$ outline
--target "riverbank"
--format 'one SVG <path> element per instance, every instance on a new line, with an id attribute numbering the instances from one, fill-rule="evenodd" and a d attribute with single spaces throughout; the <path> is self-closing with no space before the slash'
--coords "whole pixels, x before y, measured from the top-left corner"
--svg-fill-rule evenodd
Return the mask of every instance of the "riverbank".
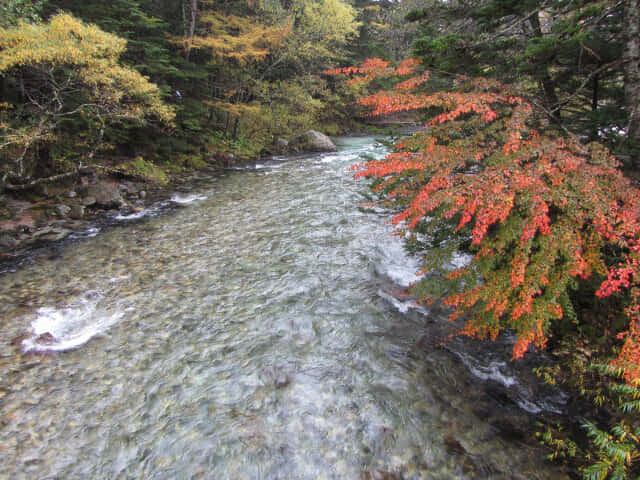
<path id="1" fill-rule="evenodd" d="M 210 171 L 216 167 L 206 166 L 196 170 L 167 176 L 167 181 L 163 184 L 140 178 L 135 180 L 97 173 L 83 174 L 70 181 L 53 185 L 41 185 L 31 190 L 18 192 L 6 192 L 0 196 L 0 264 L 9 264 L 17 262 L 31 251 L 66 239 L 75 234 L 112 223 L 114 218 L 119 215 L 131 215 L 142 212 L 157 202 L 168 199 L 178 186 L 189 180 L 198 171 Z"/>
<path id="2" fill-rule="evenodd" d="M 221 153 L 210 158 L 180 168 L 178 172 L 160 168 L 138 158 L 124 164 L 133 167 L 116 170 L 85 169 L 58 182 L 36 184 L 31 187 L 6 191 L 0 195 L 0 268 L 18 262 L 33 250 L 61 241 L 83 231 L 90 231 L 98 224 L 103 227 L 113 223 L 118 217 L 134 218 L 158 202 L 169 201 L 175 190 L 199 177 L 199 172 L 209 175 L 226 168 L 237 167 L 260 159 L 249 160 L 235 157 L 232 153 Z M 309 131 L 288 141 L 281 138 L 273 150 L 282 156 L 293 156 L 312 152 L 333 151 L 336 147 L 328 137 L 316 131 Z"/>

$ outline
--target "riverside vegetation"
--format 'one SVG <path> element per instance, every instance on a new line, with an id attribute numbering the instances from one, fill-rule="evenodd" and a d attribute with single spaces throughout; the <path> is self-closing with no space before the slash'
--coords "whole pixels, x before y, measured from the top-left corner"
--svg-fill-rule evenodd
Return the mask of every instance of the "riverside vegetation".
<path id="1" fill-rule="evenodd" d="M 557 428 L 546 426 L 537 434 L 550 449 L 550 458 L 567 462 L 578 476 L 593 479 L 637 477 L 640 436 L 640 192 L 637 185 L 640 145 L 640 7 L 637 0 L 551 1 L 478 0 L 469 2 L 411 1 L 352 5 L 334 0 L 311 2 L 152 2 L 121 0 L 106 8 L 92 2 L 8 2 L 1 39 L 3 157 L 3 189 L 26 185 L 92 165 L 117 170 L 121 159 L 139 155 L 169 171 L 216 159 L 229 152 L 240 157 L 276 149 L 277 140 L 316 126 L 330 134 L 349 127 L 364 107 L 375 116 L 411 111 L 423 116 L 427 129 L 397 143 L 390 156 L 362 164 L 355 175 L 370 178 L 385 203 L 399 212 L 394 222 L 408 233 L 408 247 L 424 257 L 424 280 L 413 285 L 413 293 L 425 301 L 443 301 L 464 324 L 463 334 L 495 339 L 505 328 L 515 332 L 514 360 L 546 347 L 557 362 L 536 372 L 550 383 L 564 383 L 594 406 Z M 451 270 L 448 261 L 455 250 L 473 255 L 470 265 Z M 353 75 L 349 82 L 337 82 L 334 75 Z M 348 68 L 370 54 L 382 56 Z"/>

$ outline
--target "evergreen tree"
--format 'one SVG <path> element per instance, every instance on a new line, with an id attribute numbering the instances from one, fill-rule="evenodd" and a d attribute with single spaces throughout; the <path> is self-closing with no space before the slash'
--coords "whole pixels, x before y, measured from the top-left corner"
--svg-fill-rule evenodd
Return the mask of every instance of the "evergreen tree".
<path id="1" fill-rule="evenodd" d="M 478 0 L 470 2 L 437 2 L 430 8 L 413 10 L 406 19 L 420 22 L 421 37 L 414 42 L 414 53 L 430 67 L 453 73 L 490 76 L 518 86 L 545 113 L 547 121 L 559 127 L 578 132 L 587 139 L 602 141 L 619 153 L 636 155 L 630 147 L 635 144 L 638 134 L 633 115 L 634 87 L 638 83 L 630 69 L 638 71 L 635 50 L 638 36 L 633 33 L 638 24 L 636 11 L 630 2 L 616 2 L 612 0 L 553 1 Z"/>

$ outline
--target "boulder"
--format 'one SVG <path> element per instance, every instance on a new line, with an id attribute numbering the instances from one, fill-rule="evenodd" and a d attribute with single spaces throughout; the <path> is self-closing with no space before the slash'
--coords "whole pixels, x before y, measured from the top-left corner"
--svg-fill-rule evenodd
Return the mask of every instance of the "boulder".
<path id="1" fill-rule="evenodd" d="M 11 346 L 16 346 L 22 344 L 23 341 L 31 337 L 31 335 L 27 333 L 24 333 L 12 339 L 10 343 Z"/>
<path id="2" fill-rule="evenodd" d="M 87 198 L 92 197 L 96 199 L 94 205 L 100 208 L 109 209 L 114 209 L 122 207 L 125 203 L 122 197 L 117 185 L 113 183 L 102 181 L 88 186 L 87 191 Z M 88 204 L 84 202 L 86 206 Z"/>
<path id="3" fill-rule="evenodd" d="M 333 152 L 337 150 L 337 147 L 329 137 L 315 130 L 310 130 L 293 139 L 289 144 L 290 148 L 302 152 Z"/>
<path id="4" fill-rule="evenodd" d="M 62 217 L 66 217 L 72 209 L 68 206 L 63 204 L 56 206 L 56 211 L 59 216 Z"/>
<path id="5" fill-rule="evenodd" d="M 82 219 L 84 216 L 85 207 L 82 205 L 75 205 L 71 207 L 69 214 L 69 216 L 73 219 Z"/>
<path id="6" fill-rule="evenodd" d="M 289 152 L 290 148 L 290 142 L 287 140 L 283 138 L 278 138 L 275 143 L 272 147 L 272 153 L 277 154 L 285 154 Z"/>

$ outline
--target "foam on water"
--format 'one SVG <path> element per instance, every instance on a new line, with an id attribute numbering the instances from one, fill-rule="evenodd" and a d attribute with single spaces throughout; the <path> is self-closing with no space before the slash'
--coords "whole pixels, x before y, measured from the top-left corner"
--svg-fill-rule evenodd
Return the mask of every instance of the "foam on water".
<path id="1" fill-rule="evenodd" d="M 144 217 L 150 214 L 150 210 L 141 210 L 143 211 L 133 213 L 131 214 L 124 214 L 120 213 L 114 217 L 117 220 L 136 220 Z"/>
<path id="2" fill-rule="evenodd" d="M 208 196 L 197 194 L 186 194 L 176 193 L 171 196 L 170 200 L 175 203 L 182 204 L 189 204 L 201 200 L 205 200 Z"/>
<path id="3" fill-rule="evenodd" d="M 74 232 L 68 237 L 74 239 L 85 238 L 91 238 L 96 236 L 100 233 L 101 229 L 97 227 L 90 227 L 86 229 Z"/>
<path id="4" fill-rule="evenodd" d="M 392 241 L 385 244 L 379 249 L 381 255 L 381 259 L 376 266 L 376 271 L 381 275 L 386 277 L 394 283 L 403 287 L 408 287 L 422 278 L 418 273 L 421 269 L 417 258 L 409 256 L 405 250 L 401 240 L 395 237 L 391 237 Z"/>
<path id="5" fill-rule="evenodd" d="M 43 307 L 37 310 L 37 318 L 30 324 L 34 334 L 22 342 L 23 351 L 62 351 L 74 349 L 83 345 L 95 336 L 103 333 L 122 318 L 123 312 L 118 311 L 114 312 L 105 311 L 98 306 L 102 296 L 94 293 L 88 295 L 65 308 Z M 45 341 L 41 340 L 43 335 L 47 335 Z"/>
<path id="6" fill-rule="evenodd" d="M 475 376 L 484 380 L 493 380 L 507 387 L 515 386 L 518 383 L 515 377 L 510 375 L 505 371 L 509 369 L 507 363 L 503 361 L 490 361 L 486 364 L 482 364 L 479 360 L 463 352 L 455 351 L 456 354 Z"/>
<path id="7" fill-rule="evenodd" d="M 379 296 L 387 301 L 397 309 L 401 313 L 407 313 L 411 310 L 414 310 L 423 314 L 426 315 L 428 314 L 428 310 L 416 303 L 415 299 L 402 300 L 396 296 L 392 294 L 386 292 L 382 290 L 379 290 L 378 293 Z"/>

